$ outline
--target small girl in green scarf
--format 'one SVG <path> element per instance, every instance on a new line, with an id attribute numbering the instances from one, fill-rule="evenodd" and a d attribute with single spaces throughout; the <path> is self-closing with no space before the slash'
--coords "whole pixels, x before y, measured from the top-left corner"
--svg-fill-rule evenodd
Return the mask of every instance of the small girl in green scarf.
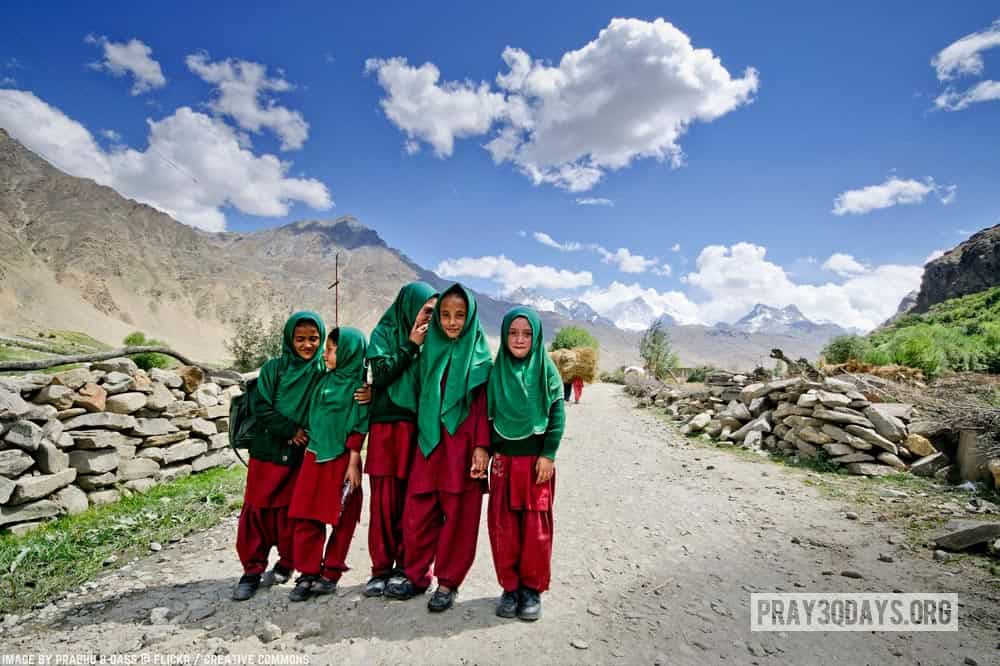
<path id="1" fill-rule="evenodd" d="M 545 350 L 540 316 L 533 309 L 521 306 L 508 311 L 502 322 L 501 344 L 487 388 L 487 404 L 492 427 L 493 457 L 490 478 L 490 495 L 487 513 L 488 526 L 496 574 L 503 591 L 496 607 L 496 614 L 501 617 L 533 621 L 541 617 L 541 593 L 549 589 L 553 532 L 554 460 L 563 432 L 565 421 L 562 381 L 557 369 Z"/>
<path id="2" fill-rule="evenodd" d="M 341 327 L 332 331 L 327 339 L 323 356 L 326 371 L 314 388 L 308 411 L 309 440 L 289 508 L 289 517 L 294 521 L 294 545 L 295 565 L 301 574 L 289 596 L 291 601 L 303 601 L 314 595 L 333 593 L 343 572 L 347 571 L 346 558 L 356 525 L 360 520 L 362 501 L 361 478 L 361 451 L 369 423 L 368 407 L 357 403 L 353 394 L 364 385 L 366 345 L 364 334 L 355 328 Z M 326 540 L 326 525 L 334 527 L 330 536 Z"/>
<path id="3" fill-rule="evenodd" d="M 403 518 L 404 568 L 405 578 L 390 581 L 385 588 L 385 596 L 398 599 L 408 599 L 427 590 L 432 566 L 439 586 L 427 604 L 430 612 L 440 612 L 452 607 L 458 589 L 474 562 L 489 453 L 489 427 L 486 415 L 485 387 L 492 365 L 485 334 L 479 321 L 476 302 L 472 294 L 457 283 L 443 292 L 435 307 L 418 362 L 417 438 L 419 451 L 412 463 Z"/>

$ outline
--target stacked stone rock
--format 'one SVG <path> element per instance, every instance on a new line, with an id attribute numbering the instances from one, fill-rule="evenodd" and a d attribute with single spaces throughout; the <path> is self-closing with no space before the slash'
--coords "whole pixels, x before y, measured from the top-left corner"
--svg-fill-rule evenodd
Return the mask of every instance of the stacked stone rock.
<path id="1" fill-rule="evenodd" d="M 939 425 L 917 419 L 912 405 L 893 403 L 873 403 L 850 381 L 834 378 L 813 382 L 800 377 L 747 384 L 745 376 L 731 375 L 702 392 L 686 397 L 679 391 L 654 382 L 636 383 L 626 389 L 640 398 L 640 406 L 664 405 L 668 414 L 685 423 L 680 430 L 685 434 L 703 433 L 715 440 L 737 444 L 747 448 L 777 451 L 805 458 L 816 458 L 821 450 L 832 463 L 843 466 L 852 474 L 874 476 L 905 471 L 955 482 L 958 478 L 958 469 L 931 441 L 944 433 Z"/>
<path id="2" fill-rule="evenodd" d="M 65 513 L 80 513 L 92 505 L 111 503 L 132 492 L 145 492 L 155 484 L 237 462 L 227 442 L 229 400 L 241 392 L 239 373 L 212 370 L 208 376 L 198 367 L 183 367 L 169 371 L 155 369 L 145 373 L 129 358 L 116 358 L 52 375 L 34 374 L 17 377 L 0 377 L 0 527 L 23 533 L 43 520 Z"/>

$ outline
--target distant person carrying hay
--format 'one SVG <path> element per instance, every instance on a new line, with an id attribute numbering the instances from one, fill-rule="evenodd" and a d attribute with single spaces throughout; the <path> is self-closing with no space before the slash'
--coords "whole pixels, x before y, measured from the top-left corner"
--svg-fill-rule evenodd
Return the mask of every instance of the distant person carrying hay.
<path id="1" fill-rule="evenodd" d="M 582 393 L 584 383 L 593 382 L 597 372 L 597 351 L 590 347 L 577 347 L 570 349 L 559 349 L 548 354 L 559 371 L 563 385 L 563 398 L 568 404 L 572 390 L 575 403 L 579 403 Z"/>

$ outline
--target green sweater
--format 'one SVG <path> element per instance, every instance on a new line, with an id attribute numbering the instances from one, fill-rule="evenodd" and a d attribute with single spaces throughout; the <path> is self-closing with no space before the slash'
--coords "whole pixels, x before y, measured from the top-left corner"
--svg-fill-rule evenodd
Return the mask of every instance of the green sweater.
<path id="1" fill-rule="evenodd" d="M 259 391 L 255 389 L 249 392 L 249 398 L 252 402 L 251 408 L 261 426 L 248 447 L 250 456 L 261 461 L 287 465 L 297 465 L 302 459 L 302 448 L 288 443 L 294 436 L 301 426 L 283 415 L 261 396 Z"/>
<path id="2" fill-rule="evenodd" d="M 374 389 L 370 414 L 372 423 L 379 423 L 401 421 L 416 421 L 416 413 L 396 405 L 389 396 L 388 388 L 418 357 L 420 348 L 409 339 L 402 348 L 398 349 L 390 356 L 380 356 L 370 359 L 370 366 L 372 373 L 372 382 Z"/>
<path id="3" fill-rule="evenodd" d="M 545 433 L 530 436 L 520 440 L 507 440 L 500 436 L 495 429 L 492 429 L 492 453 L 515 456 L 541 456 L 554 460 L 564 431 L 565 423 L 565 408 L 564 401 L 560 399 L 552 404 L 549 414 L 548 426 Z"/>

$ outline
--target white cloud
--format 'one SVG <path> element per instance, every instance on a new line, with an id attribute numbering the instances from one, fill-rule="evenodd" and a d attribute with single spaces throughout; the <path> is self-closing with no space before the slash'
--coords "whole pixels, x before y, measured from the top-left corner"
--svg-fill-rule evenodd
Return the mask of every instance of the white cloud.
<path id="1" fill-rule="evenodd" d="M 91 179 L 114 188 L 124 195 L 155 207 L 190 225 L 211 231 L 225 229 L 224 208 L 230 205 L 246 214 L 266 216 L 286 216 L 292 203 L 298 201 L 322 211 L 333 206 L 327 187 L 315 179 L 287 177 L 291 165 L 269 154 L 255 155 L 235 131 L 219 119 L 182 107 L 160 121 L 149 120 L 148 148 L 144 152 L 118 145 L 107 151 L 103 150 L 85 127 L 29 92 L 0 90 L 0 124 L 30 149 L 40 153 L 56 166 L 72 175 Z"/>
<path id="2" fill-rule="evenodd" d="M 614 207 L 614 201 L 606 198 L 577 198 L 575 202 L 579 205 L 594 206 L 603 206 Z"/>
<path id="3" fill-rule="evenodd" d="M 112 42 L 107 37 L 90 34 L 85 37 L 86 43 L 103 47 L 104 61 L 89 64 L 93 69 L 106 71 L 116 77 L 121 77 L 131 74 L 134 80 L 131 95 L 138 95 L 151 90 L 164 87 L 167 81 L 162 72 L 160 65 L 152 56 L 152 49 L 140 40 L 132 39 L 123 43 Z"/>
<path id="4" fill-rule="evenodd" d="M 945 251 L 940 249 L 932 252 L 924 259 L 923 264 L 925 265 L 939 258 L 945 254 Z"/>
<path id="5" fill-rule="evenodd" d="M 642 273 L 656 265 L 657 259 L 648 259 L 641 255 L 634 254 L 626 248 L 618 248 L 616 251 L 612 252 L 596 244 L 594 248 L 602 257 L 604 263 L 616 265 L 621 272 L 628 273 Z"/>
<path id="6" fill-rule="evenodd" d="M 652 272 L 657 275 L 665 277 L 670 277 L 673 271 L 671 266 L 667 263 L 663 263 L 659 268 L 654 268 Z"/>
<path id="7" fill-rule="evenodd" d="M 123 136 L 118 132 L 112 129 L 104 129 L 99 132 L 100 135 L 109 140 L 115 142 L 120 142 Z"/>
<path id="8" fill-rule="evenodd" d="M 676 252 L 680 252 L 681 250 L 681 245 L 678 243 L 676 243 L 670 247 L 671 251 Z"/>
<path id="9" fill-rule="evenodd" d="M 440 72 L 434 64 L 429 62 L 417 67 L 410 66 L 405 58 L 375 59 L 366 60 L 365 73 L 376 73 L 379 83 L 389 95 L 379 102 L 387 117 L 407 135 L 406 150 L 409 155 L 419 151 L 419 142 L 423 141 L 432 146 L 437 157 L 447 157 L 453 153 L 454 139 L 485 134 L 504 111 L 506 104 L 502 94 L 491 92 L 488 84 L 484 82 L 476 85 L 469 81 L 438 83 Z"/>
<path id="10" fill-rule="evenodd" d="M 838 253 L 834 253 L 822 264 L 822 268 L 836 273 L 841 276 L 845 277 L 867 273 L 870 269 L 859 262 L 852 256 L 848 254 Z"/>
<path id="11" fill-rule="evenodd" d="M 577 251 L 585 248 L 580 242 L 570 241 L 562 243 L 555 241 L 550 235 L 543 232 L 534 232 L 532 235 L 535 240 L 540 243 L 549 247 L 562 251 Z"/>
<path id="12" fill-rule="evenodd" d="M 988 28 L 982 31 L 969 34 L 952 43 L 935 55 L 930 63 L 936 70 L 938 80 L 945 81 L 964 75 L 981 75 L 984 65 L 981 52 L 993 48 L 1000 46 L 1000 18 Z"/>
<path id="13" fill-rule="evenodd" d="M 508 294 L 519 288 L 536 289 L 570 289 L 592 285 L 592 274 L 587 271 L 576 272 L 531 264 L 520 265 L 501 254 L 500 256 L 464 257 L 442 261 L 435 270 L 442 277 L 451 278 L 470 277 L 490 280 L 501 285 L 504 294 Z"/>
<path id="14" fill-rule="evenodd" d="M 645 288 L 636 283 L 629 284 L 614 281 L 607 288 L 595 287 L 587 290 L 580 296 L 580 300 L 588 304 L 596 311 L 604 316 L 614 315 L 617 307 L 641 297 L 650 307 L 655 318 L 667 313 L 680 324 L 695 324 L 704 323 L 701 317 L 699 306 L 691 301 L 686 295 L 678 291 L 660 292 L 651 288 Z M 650 322 L 643 321 L 638 324 L 647 324 Z"/>
<path id="15" fill-rule="evenodd" d="M 301 113 L 277 104 L 267 93 L 288 92 L 295 87 L 283 78 L 281 73 L 275 78 L 268 77 L 266 65 L 249 61 L 230 59 L 211 63 L 206 52 L 188 55 L 185 60 L 188 68 L 206 82 L 215 85 L 219 95 L 209 103 L 209 107 L 217 113 L 231 117 L 241 128 L 253 132 L 259 132 L 264 128 L 270 129 L 280 137 L 282 150 L 300 150 L 308 137 L 309 127 Z"/>
<path id="16" fill-rule="evenodd" d="M 575 193 L 594 188 L 607 171 L 622 169 L 638 159 L 653 158 L 679 167 L 684 161 L 679 140 L 693 122 L 710 122 L 750 102 L 758 87 L 757 71 L 748 67 L 741 78 L 734 78 L 710 49 L 694 48 L 689 37 L 665 20 L 613 19 L 597 38 L 580 49 L 563 54 L 557 66 L 533 58 L 523 50 L 507 47 L 502 55 L 508 71 L 496 76 L 497 93 L 486 82 L 439 82 L 440 72 L 431 62 L 414 68 L 401 58 L 368 60 L 365 71 L 376 73 L 388 96 L 380 102 L 388 118 L 407 135 L 408 140 L 429 143 L 440 157 L 451 155 L 455 138 L 484 135 L 497 124 L 496 134 L 486 145 L 496 164 L 510 163 L 536 184 L 550 184 Z"/>
<path id="17" fill-rule="evenodd" d="M 703 291 L 707 297 L 700 305 L 701 316 L 706 321 L 732 321 L 744 315 L 756 302 L 782 307 L 793 303 L 809 318 L 815 321 L 834 321 L 842 326 L 870 330 L 893 314 L 903 296 L 919 286 L 923 270 L 922 266 L 890 265 L 873 266 L 863 273 L 852 275 L 840 284 L 830 282 L 820 285 L 795 284 L 782 267 L 766 260 L 766 248 L 748 243 L 736 243 L 730 247 L 714 245 L 705 247 L 697 259 L 697 271 L 685 276 L 686 283 Z"/>
<path id="18" fill-rule="evenodd" d="M 833 211 L 834 215 L 857 214 L 865 214 L 874 210 L 883 209 L 899 205 L 922 204 L 930 193 L 935 193 L 946 206 L 953 201 L 957 192 L 957 185 L 938 186 L 932 177 L 922 182 L 914 179 L 901 179 L 892 175 L 884 183 L 868 186 L 860 189 L 844 191 L 835 197 Z"/>
<path id="19" fill-rule="evenodd" d="M 979 83 L 965 91 L 959 92 L 950 89 L 938 96 L 935 100 L 935 106 L 939 109 L 954 111 L 962 110 L 975 103 L 1000 100 L 1000 81 L 986 80 Z"/>

